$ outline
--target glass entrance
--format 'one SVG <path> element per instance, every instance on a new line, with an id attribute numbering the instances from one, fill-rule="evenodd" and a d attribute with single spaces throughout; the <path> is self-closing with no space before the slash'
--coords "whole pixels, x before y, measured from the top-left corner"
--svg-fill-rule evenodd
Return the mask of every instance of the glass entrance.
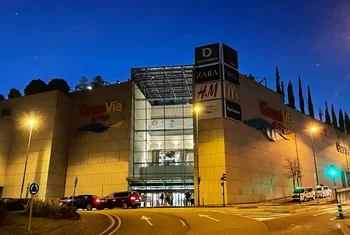
<path id="1" fill-rule="evenodd" d="M 193 198 L 193 191 L 137 191 L 141 194 L 142 200 L 141 207 L 161 207 L 161 206 L 165 207 L 170 206 L 174 207 L 183 206 L 194 206 L 191 202 Z"/>

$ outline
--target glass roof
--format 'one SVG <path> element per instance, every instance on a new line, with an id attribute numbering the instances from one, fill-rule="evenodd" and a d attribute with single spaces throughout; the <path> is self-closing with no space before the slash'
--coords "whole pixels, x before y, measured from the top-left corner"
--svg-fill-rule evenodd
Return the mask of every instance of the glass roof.
<path id="1" fill-rule="evenodd" d="M 160 67 L 138 68 L 133 68 L 131 71 L 131 77 L 137 86 L 145 96 L 149 100 L 181 100 L 185 98 L 190 99 L 192 98 L 192 79 L 193 65 L 185 65 L 181 66 L 166 66 Z"/>

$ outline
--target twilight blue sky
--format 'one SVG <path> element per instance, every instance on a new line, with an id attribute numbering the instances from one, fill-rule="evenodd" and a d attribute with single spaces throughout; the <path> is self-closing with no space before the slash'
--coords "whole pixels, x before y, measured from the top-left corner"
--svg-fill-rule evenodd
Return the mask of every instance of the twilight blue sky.
<path id="1" fill-rule="evenodd" d="M 324 108 L 324 100 L 335 104 L 336 109 L 341 108 L 350 112 L 349 96 L 350 82 L 350 0 L 297 0 L 293 1 L 251 0 L 240 1 L 236 0 L 190 0 L 164 1 L 78 0 L 49 1 L 45 0 L 1 0 L 0 5 L 0 68 L 1 74 L 0 93 L 6 96 L 11 86 L 22 90 L 33 79 L 40 78 L 46 82 L 55 77 L 65 78 L 72 88 L 80 76 L 85 75 L 91 77 L 100 74 L 108 81 L 122 80 L 130 77 L 130 67 L 182 64 L 193 64 L 194 47 L 216 42 L 223 42 L 236 49 L 239 53 L 240 72 L 268 78 L 268 86 L 274 89 L 275 66 L 278 65 L 282 80 L 286 83 L 291 79 L 294 85 L 294 93 L 297 100 L 297 75 L 301 76 L 303 84 L 305 102 L 307 98 L 307 85 L 311 86 L 316 116 L 320 107 Z"/>

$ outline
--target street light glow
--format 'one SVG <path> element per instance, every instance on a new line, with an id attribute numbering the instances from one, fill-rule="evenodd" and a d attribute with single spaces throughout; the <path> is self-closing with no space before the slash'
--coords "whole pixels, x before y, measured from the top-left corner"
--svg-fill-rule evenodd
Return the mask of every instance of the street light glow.
<path id="1" fill-rule="evenodd" d="M 314 132 L 318 129 L 316 127 L 312 127 L 311 130 L 313 132 Z"/>
<path id="2" fill-rule="evenodd" d="M 197 106 L 197 108 L 196 106 L 194 110 L 197 112 L 201 111 L 200 110 L 200 107 Z"/>
<path id="3" fill-rule="evenodd" d="M 32 119 L 31 118 L 28 122 L 32 127 L 35 123 L 36 122 Z"/>
<path id="4" fill-rule="evenodd" d="M 92 87 L 91 86 L 87 86 L 88 91 L 89 90 L 92 90 Z"/>

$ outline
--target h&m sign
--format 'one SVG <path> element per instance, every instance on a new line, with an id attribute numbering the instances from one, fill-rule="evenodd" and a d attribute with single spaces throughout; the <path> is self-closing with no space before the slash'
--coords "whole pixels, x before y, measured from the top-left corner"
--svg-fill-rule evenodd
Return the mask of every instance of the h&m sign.
<path id="1" fill-rule="evenodd" d="M 195 100 L 196 102 L 215 99 L 220 99 L 222 96 L 221 81 L 215 81 L 217 82 L 204 83 L 195 85 Z"/>

